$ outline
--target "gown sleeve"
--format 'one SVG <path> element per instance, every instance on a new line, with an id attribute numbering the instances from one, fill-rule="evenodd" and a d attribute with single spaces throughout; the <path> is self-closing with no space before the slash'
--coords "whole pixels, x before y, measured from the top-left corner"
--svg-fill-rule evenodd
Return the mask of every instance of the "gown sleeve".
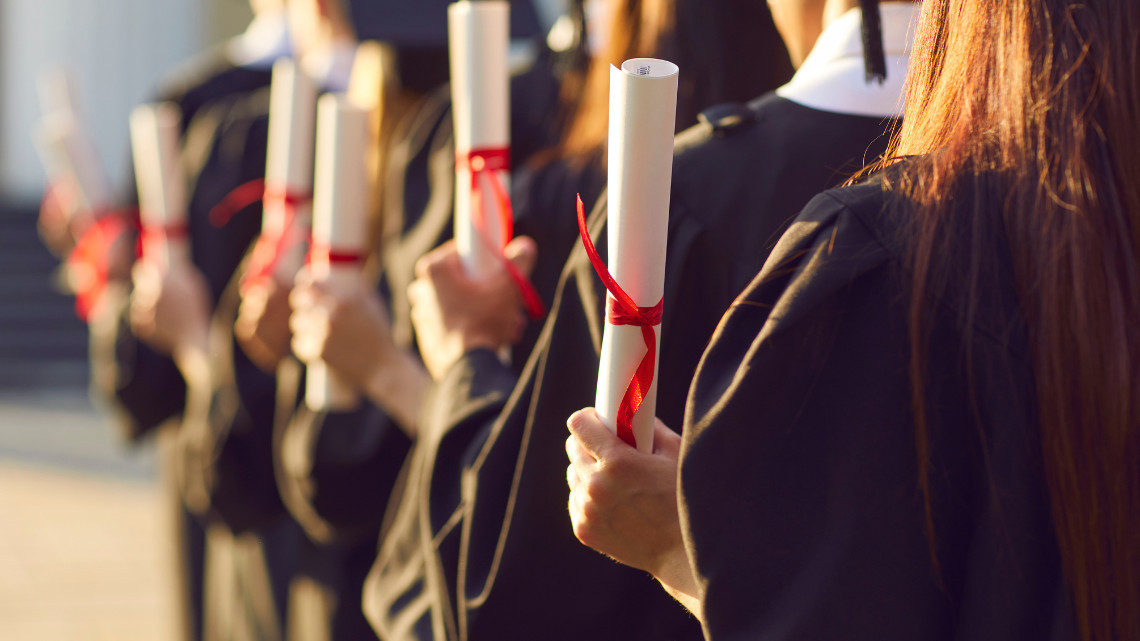
<path id="1" fill-rule="evenodd" d="M 312 540 L 324 543 L 374 537 L 380 526 L 388 501 L 398 481 L 411 441 L 384 411 L 365 400 L 355 410 L 340 412 L 310 409 L 302 403 L 289 417 L 279 438 L 279 486 L 286 505 Z"/>

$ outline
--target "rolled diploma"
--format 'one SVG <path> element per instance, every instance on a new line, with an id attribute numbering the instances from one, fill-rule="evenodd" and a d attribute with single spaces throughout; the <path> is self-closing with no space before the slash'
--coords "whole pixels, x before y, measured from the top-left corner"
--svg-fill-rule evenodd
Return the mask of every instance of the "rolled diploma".
<path id="1" fill-rule="evenodd" d="M 503 0 L 465 1 L 450 4 L 448 12 L 452 107 L 457 157 L 475 149 L 510 147 L 509 80 L 508 76 L 509 4 Z M 466 269 L 474 276 L 484 276 L 497 266 L 498 259 L 480 238 L 472 223 L 472 171 L 457 165 L 454 231 L 458 251 Z M 501 230 L 498 221 L 498 204 L 491 186 L 484 175 L 481 179 L 482 209 L 490 242 L 496 248 L 502 245 Z M 505 191 L 510 194 L 509 171 L 496 171 Z"/>
<path id="2" fill-rule="evenodd" d="M 368 189 L 365 157 L 368 141 L 368 111 L 352 105 L 344 95 L 326 94 L 319 99 L 317 110 L 316 166 L 312 236 L 314 248 L 327 247 L 334 251 L 363 255 L 366 249 Z M 359 395 L 352 387 L 339 380 L 322 361 L 308 364 L 306 402 L 311 409 L 351 409 L 359 403 Z M 328 283 L 333 288 L 345 290 L 358 287 L 361 276 L 359 264 L 343 265 L 323 260 L 319 252 L 314 252 L 310 270 L 315 281 Z"/>
<path id="3" fill-rule="evenodd" d="M 80 113 L 77 82 L 73 73 L 63 66 L 56 66 L 47 69 L 37 75 L 37 88 L 42 111 L 45 115 L 60 112 L 67 112 L 76 116 Z"/>
<path id="4" fill-rule="evenodd" d="M 166 268 L 189 260 L 189 247 L 186 237 L 181 235 L 167 236 L 162 230 L 185 230 L 187 219 L 186 183 L 180 157 L 180 109 L 173 103 L 142 104 L 133 110 L 130 117 L 131 141 L 139 196 L 140 220 L 143 230 L 144 256 L 152 256 Z M 147 228 L 158 230 L 156 235 L 149 237 L 146 233 Z"/>
<path id="5" fill-rule="evenodd" d="M 614 278 L 640 308 L 657 305 L 663 295 L 678 74 L 678 67 L 670 62 L 652 59 L 633 59 L 623 63 L 621 70 L 611 67 L 609 126 L 608 187 L 608 267 Z M 627 387 L 647 350 L 640 327 L 633 326 L 614 326 L 607 321 L 604 327 L 595 407 L 600 417 L 611 430 L 615 429 L 617 412 Z M 658 339 L 653 382 L 633 420 L 633 430 L 638 450 L 652 452 L 660 342 Z"/>
<path id="6" fill-rule="evenodd" d="M 284 57 L 273 64 L 269 111 L 266 175 L 267 188 L 284 189 L 288 193 L 298 195 L 310 195 L 313 185 L 313 162 L 317 89 L 312 80 L 299 70 L 295 62 Z M 287 210 L 281 199 L 272 198 L 266 201 L 263 210 L 261 235 L 275 240 L 286 232 Z M 305 248 L 303 243 L 296 243 L 276 264 L 276 275 L 290 282 L 303 263 Z M 303 229 L 311 223 L 312 202 L 302 198 L 294 207 L 293 227 Z"/>
<path id="7" fill-rule="evenodd" d="M 74 112 L 61 110 L 47 114 L 40 122 L 35 133 L 36 145 L 51 181 L 63 181 L 73 189 L 76 200 L 68 213 L 69 217 L 97 215 L 107 211 L 110 204 L 110 193 L 109 180 L 105 174 L 93 141 L 80 124 Z"/>

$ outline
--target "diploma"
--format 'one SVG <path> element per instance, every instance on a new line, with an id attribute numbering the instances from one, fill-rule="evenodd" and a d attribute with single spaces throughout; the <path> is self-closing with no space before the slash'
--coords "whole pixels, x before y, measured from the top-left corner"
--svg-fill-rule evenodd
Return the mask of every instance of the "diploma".
<path id="1" fill-rule="evenodd" d="M 608 156 L 608 243 L 609 271 L 617 285 L 638 309 L 623 309 L 620 295 L 610 294 L 600 356 L 596 409 L 602 420 L 628 442 L 631 436 L 640 451 L 651 452 L 656 400 L 660 312 L 663 292 L 678 76 L 678 67 L 670 62 L 652 59 L 631 59 L 619 69 L 611 67 Z"/>
<path id="2" fill-rule="evenodd" d="M 188 231 L 186 213 L 187 206 L 185 177 L 180 158 L 180 109 L 173 103 L 142 104 L 133 110 L 130 117 L 131 142 L 139 199 L 142 249 L 144 258 L 152 259 L 167 268 L 189 259 Z"/>
<path id="3" fill-rule="evenodd" d="M 468 272 L 475 276 L 487 275 L 500 261 L 498 255 L 510 236 L 509 199 L 509 81 L 508 77 L 509 5 L 505 0 L 465 0 L 449 5 L 448 15 L 452 108 L 456 154 L 456 193 L 454 231 L 458 251 Z"/>
<path id="4" fill-rule="evenodd" d="M 310 224 L 312 209 L 313 167 L 317 89 L 312 80 L 289 58 L 281 58 L 273 64 L 270 94 L 266 173 L 261 234 L 254 249 L 246 276 L 247 281 L 263 279 L 275 275 L 289 283 L 304 261 L 306 230 Z"/>
<path id="5" fill-rule="evenodd" d="M 66 185 L 72 197 L 68 211 L 69 220 L 78 216 L 93 218 L 109 211 L 111 189 L 94 144 L 88 133 L 80 124 L 75 113 L 69 110 L 57 110 L 44 116 L 38 124 L 35 133 L 36 147 L 47 172 L 53 183 Z M 87 220 L 83 223 L 90 223 L 94 220 Z"/>
<path id="6" fill-rule="evenodd" d="M 37 76 L 37 88 L 43 114 L 67 112 L 78 116 L 81 112 L 79 107 L 77 83 L 73 74 L 66 67 L 56 66 L 44 71 Z"/>
<path id="7" fill-rule="evenodd" d="M 315 175 L 310 270 L 315 281 L 328 283 L 331 288 L 358 288 L 361 276 L 360 271 L 367 247 L 369 189 L 365 157 L 368 146 L 368 112 L 350 103 L 345 95 L 327 94 L 319 99 L 317 110 L 316 167 Z M 311 409 L 350 409 L 359 403 L 359 395 L 352 387 L 339 380 L 322 361 L 308 364 L 306 402 Z"/>

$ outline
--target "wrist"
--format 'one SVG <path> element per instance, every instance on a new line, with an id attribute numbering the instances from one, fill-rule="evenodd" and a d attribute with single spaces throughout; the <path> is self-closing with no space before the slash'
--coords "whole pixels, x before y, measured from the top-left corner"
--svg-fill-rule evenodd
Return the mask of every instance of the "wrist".
<path id="1" fill-rule="evenodd" d="M 408 435 L 414 436 L 420 407 L 424 396 L 431 383 L 431 379 L 424 367 L 412 354 L 405 350 L 397 349 L 375 366 L 365 383 L 365 392 L 372 401 L 390 415 Z"/>

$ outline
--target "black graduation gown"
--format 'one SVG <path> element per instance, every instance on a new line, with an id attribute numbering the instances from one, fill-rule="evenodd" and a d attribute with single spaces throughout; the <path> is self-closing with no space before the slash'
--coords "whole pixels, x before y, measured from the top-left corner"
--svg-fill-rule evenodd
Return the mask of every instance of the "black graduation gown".
<path id="1" fill-rule="evenodd" d="M 497 639 L 507 637 L 552 639 L 692 639 L 701 636 L 696 621 L 645 573 L 616 564 L 576 542 L 566 512 L 565 419 L 574 411 L 594 403 L 605 293 L 580 245 L 571 252 L 558 285 L 553 308 L 519 380 L 488 351 L 469 352 L 436 386 L 412 460 L 407 491 L 366 586 L 365 612 L 386 639 Z M 885 121 L 821 112 L 769 95 L 748 106 L 722 107 L 705 113 L 704 123 L 678 136 L 674 165 L 657 413 L 671 426 L 681 426 L 685 392 L 706 341 L 722 311 L 758 269 L 785 225 L 816 192 L 838 183 L 885 147 Z M 588 224 L 597 246 L 605 255 L 605 202 L 596 207 Z"/>
<path id="2" fill-rule="evenodd" d="M 819 195 L 799 216 L 754 281 L 726 313 L 702 361 L 692 389 L 685 424 L 680 476 L 682 515 L 690 557 L 697 572 L 709 639 L 817 639 L 932 640 L 1077 639 L 1051 523 L 1036 423 L 1036 399 L 1027 344 L 1000 222 L 980 232 L 996 259 L 980 291 L 978 314 L 965 329 L 964 278 L 954 275 L 932 316 L 926 381 L 931 459 L 930 474 L 939 575 L 932 562 L 919 483 L 910 387 L 907 318 L 910 290 L 899 221 L 914 213 L 914 204 L 886 195 L 875 182 Z M 972 365 L 964 357 L 964 333 L 975 335 Z M 946 196 L 970 207 L 969 192 Z M 963 221 L 961 239 L 970 238 Z"/>

